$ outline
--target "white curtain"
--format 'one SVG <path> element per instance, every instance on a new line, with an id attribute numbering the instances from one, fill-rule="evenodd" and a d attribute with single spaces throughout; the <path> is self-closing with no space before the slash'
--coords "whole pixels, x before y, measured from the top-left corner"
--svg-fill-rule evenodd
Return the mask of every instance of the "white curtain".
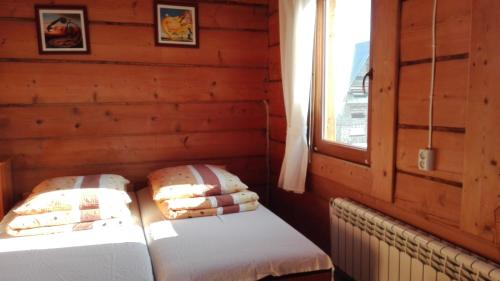
<path id="1" fill-rule="evenodd" d="M 286 190 L 302 194 L 305 190 L 305 183 L 307 171 L 309 151 L 307 136 L 308 126 L 308 114 L 312 85 L 313 54 L 316 14 L 316 0 L 279 0 L 280 45 L 282 78 L 287 124 L 287 132 L 285 154 L 280 174 L 278 186 Z"/>

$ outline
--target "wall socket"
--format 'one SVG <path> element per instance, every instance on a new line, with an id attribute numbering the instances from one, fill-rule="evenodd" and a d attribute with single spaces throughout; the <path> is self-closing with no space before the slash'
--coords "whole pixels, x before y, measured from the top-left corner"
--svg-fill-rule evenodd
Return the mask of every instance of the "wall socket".
<path id="1" fill-rule="evenodd" d="M 426 148 L 428 149 L 419 149 L 418 157 L 418 161 L 417 166 L 418 164 L 418 169 L 424 171 L 430 171 L 434 170 L 435 151 L 430 148 Z"/>

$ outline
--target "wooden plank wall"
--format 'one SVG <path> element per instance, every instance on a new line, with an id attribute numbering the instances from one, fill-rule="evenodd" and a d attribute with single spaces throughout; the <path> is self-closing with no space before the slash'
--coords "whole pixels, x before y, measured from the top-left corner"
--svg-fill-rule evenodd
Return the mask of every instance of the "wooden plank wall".
<path id="1" fill-rule="evenodd" d="M 437 151 L 436 168 L 433 172 L 421 172 L 416 167 L 417 151 L 427 145 L 427 114 L 430 72 L 432 0 L 406 0 L 401 2 L 400 56 L 398 101 L 398 115 L 395 165 L 396 173 L 393 202 L 385 202 L 370 196 L 373 177 L 370 167 L 362 166 L 324 155 L 314 153 L 310 167 L 308 190 L 304 195 L 289 194 L 274 188 L 273 209 L 303 232 L 329 253 L 328 202 L 329 197 L 348 197 L 414 225 L 449 241 L 495 260 L 500 261 L 499 220 L 499 182 L 498 157 L 499 149 L 496 138 L 489 139 L 492 131 L 498 132 L 498 91 L 491 86 L 500 69 L 495 63 L 485 61 L 498 59 L 493 50 L 499 47 L 498 41 L 482 36 L 481 32 L 488 30 L 485 25 L 499 26 L 497 10 L 491 9 L 490 23 L 483 22 L 482 13 L 489 8 L 484 2 L 480 5 L 471 0 L 443 0 L 438 2 L 436 91 L 434 110 L 434 132 L 433 141 Z M 276 92 L 280 91 L 279 74 L 273 72 L 273 67 L 279 60 L 279 50 L 275 50 L 279 31 L 275 0 L 271 0 L 269 6 L 269 69 L 276 82 L 268 84 L 270 103 L 282 107 L 282 101 Z M 271 128 L 271 135 L 275 135 L 271 153 L 273 157 L 273 174 L 279 173 L 284 148 L 280 138 L 285 135 L 282 117 L 283 108 L 274 108 L 274 124 Z M 476 77 L 477 94 L 468 98 L 469 76 Z M 477 13 L 475 34 L 471 34 L 471 10 L 475 7 L 482 7 Z M 466 179 L 472 183 L 478 176 L 476 172 L 484 167 L 483 172 L 484 182 L 467 185 Z M 473 62 L 471 56 L 471 43 L 477 54 Z M 480 43 L 471 42 L 471 38 L 479 38 Z M 488 81 L 483 83 L 485 74 L 489 72 Z M 470 160 L 464 164 L 466 151 Z M 494 55 L 484 54 L 485 48 Z M 482 127 L 474 125 L 480 119 Z M 479 202 L 486 202 L 482 209 Z M 489 33 L 494 38 L 494 30 Z"/>
<path id="2" fill-rule="evenodd" d="M 200 49 L 155 47 L 153 32 L 153 0 L 96 1 L 84 0 L 78 2 L 87 6 L 90 23 L 90 41 L 93 52 L 89 55 L 38 55 L 33 5 L 44 3 L 67 4 L 75 2 L 68 0 L 9 0 L 0 2 L 0 155 L 13 158 L 14 181 L 16 196 L 26 192 L 43 179 L 52 176 L 106 172 L 119 173 L 136 182 L 144 182 L 148 171 L 164 166 L 190 162 L 204 162 L 225 164 L 252 186 L 265 185 L 265 110 L 268 52 L 267 0 L 199 1 Z"/>

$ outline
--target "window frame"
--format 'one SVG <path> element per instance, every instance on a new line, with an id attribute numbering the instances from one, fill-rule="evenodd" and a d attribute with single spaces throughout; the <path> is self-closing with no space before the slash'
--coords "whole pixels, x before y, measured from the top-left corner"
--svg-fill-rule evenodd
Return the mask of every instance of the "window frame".
<path id="1" fill-rule="evenodd" d="M 323 103 L 325 91 L 325 47 L 326 28 L 325 27 L 327 14 L 326 11 L 326 0 L 317 0 L 317 14 L 316 35 L 314 65 L 314 80 L 313 103 L 313 147 L 314 151 L 348 161 L 368 166 L 370 166 L 371 136 L 371 128 L 372 88 L 373 75 L 366 76 L 370 79 L 370 86 L 368 90 L 367 135 L 367 145 L 366 149 L 351 146 L 340 143 L 329 141 L 323 139 L 323 116 L 324 112 Z M 374 28 L 374 7 L 375 1 L 372 0 L 370 35 L 370 64 L 369 68 L 371 73 L 373 64 L 373 42 L 374 38 L 373 34 Z"/>

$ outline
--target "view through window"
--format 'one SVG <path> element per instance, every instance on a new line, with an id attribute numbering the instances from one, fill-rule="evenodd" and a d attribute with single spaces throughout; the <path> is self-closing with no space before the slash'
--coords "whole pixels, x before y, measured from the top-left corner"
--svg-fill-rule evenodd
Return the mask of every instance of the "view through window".
<path id="1" fill-rule="evenodd" d="M 371 0 L 327 0 L 325 9 L 324 42 L 324 62 L 322 117 L 322 140 L 366 150 L 368 141 L 368 131 L 369 79 L 367 78 L 363 90 L 363 79 L 370 69 L 370 42 L 371 20 Z"/>

